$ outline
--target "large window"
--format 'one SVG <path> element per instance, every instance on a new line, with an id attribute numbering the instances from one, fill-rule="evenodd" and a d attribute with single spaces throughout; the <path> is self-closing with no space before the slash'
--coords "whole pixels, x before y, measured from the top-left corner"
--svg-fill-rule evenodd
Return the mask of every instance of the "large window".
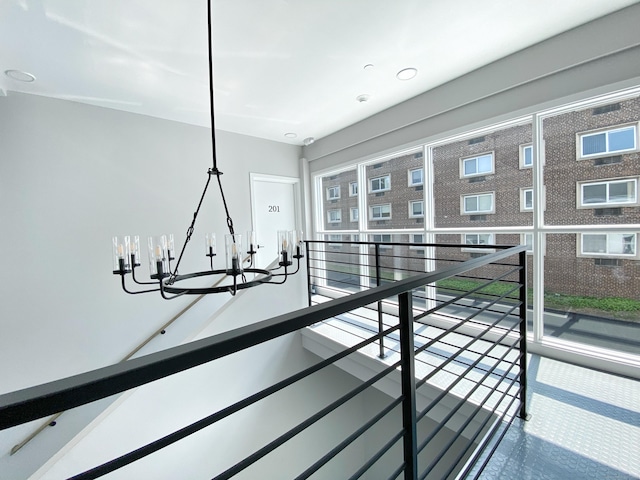
<path id="1" fill-rule="evenodd" d="M 494 209 L 494 193 L 484 193 L 482 194 L 462 196 L 462 214 L 474 214 L 493 213 Z"/>
<path id="2" fill-rule="evenodd" d="M 582 255 L 597 256 L 622 256 L 635 257 L 637 252 L 637 238 L 635 233 L 600 233 L 588 234 L 584 233 L 580 237 L 581 242 L 580 251 Z"/>
<path id="3" fill-rule="evenodd" d="M 632 204 L 637 204 L 637 178 L 630 179 L 624 179 L 595 182 L 583 182 L 578 184 L 579 188 L 579 207 L 593 207 Z"/>
<path id="4" fill-rule="evenodd" d="M 491 174 L 494 170 L 493 153 L 488 153 L 483 155 L 462 159 L 461 162 L 461 177 L 467 177 L 479 175 Z"/>
<path id="5" fill-rule="evenodd" d="M 637 125 L 628 126 L 590 133 L 583 133 L 578 135 L 579 151 L 579 158 L 587 158 L 600 155 L 635 150 L 637 147 Z"/>
<path id="6" fill-rule="evenodd" d="M 370 220 L 383 220 L 391 218 L 391 204 L 382 204 L 380 205 L 372 205 L 369 207 L 370 213 Z"/>
<path id="7" fill-rule="evenodd" d="M 390 190 L 391 186 L 390 175 L 383 176 L 370 179 L 370 190 L 373 194 L 373 192 L 380 192 Z"/>

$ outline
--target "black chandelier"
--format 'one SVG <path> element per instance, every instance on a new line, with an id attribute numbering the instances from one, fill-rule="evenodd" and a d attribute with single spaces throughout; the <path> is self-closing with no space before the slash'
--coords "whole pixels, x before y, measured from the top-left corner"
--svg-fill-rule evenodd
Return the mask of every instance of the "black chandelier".
<path id="1" fill-rule="evenodd" d="M 151 282 L 139 281 L 136 277 L 136 267 L 140 267 L 140 236 L 113 236 L 113 252 L 114 274 L 120 275 L 123 290 L 129 294 L 140 294 L 152 292 L 160 292 L 162 298 L 169 300 L 184 295 L 198 295 L 227 292 L 235 295 L 240 290 L 264 284 L 283 284 L 289 275 L 297 274 L 300 267 L 300 259 L 304 257 L 301 231 L 278 231 L 278 267 L 271 269 L 254 268 L 254 257 L 259 246 L 256 242 L 255 232 L 248 232 L 244 250 L 241 235 L 235 233 L 232 219 L 229 212 L 221 181 L 222 173 L 217 166 L 215 135 L 213 78 L 213 58 L 211 24 L 211 0 L 208 0 L 208 45 L 211 133 L 213 165 L 207 172 L 208 177 L 191 223 L 187 230 L 185 241 L 177 261 L 172 269 L 171 262 L 175 260 L 174 235 L 164 235 L 148 238 L 148 257 Z M 178 269 L 186 248 L 194 231 L 196 220 L 212 177 L 217 179 L 226 216 L 226 220 L 229 233 L 225 235 L 225 250 L 226 264 L 224 269 L 214 269 L 214 258 L 216 254 L 216 238 L 214 233 L 207 233 L 205 237 L 206 255 L 209 259 L 209 269 L 180 275 Z M 191 279 L 222 274 L 226 277 L 209 287 L 180 287 L 179 282 Z M 133 291 L 127 288 L 126 277 L 130 273 L 134 284 L 154 287 Z M 297 261 L 296 270 L 291 272 L 287 269 L 293 265 L 293 258 Z M 247 274 L 252 274 L 252 280 L 247 280 Z"/>

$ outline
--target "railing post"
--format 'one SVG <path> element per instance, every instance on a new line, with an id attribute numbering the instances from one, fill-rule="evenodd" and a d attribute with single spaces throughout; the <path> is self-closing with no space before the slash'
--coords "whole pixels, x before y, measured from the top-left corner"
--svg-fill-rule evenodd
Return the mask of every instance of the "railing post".
<path id="1" fill-rule="evenodd" d="M 374 243 L 375 251 L 376 277 L 376 285 L 378 288 L 381 284 L 380 265 L 380 256 L 379 243 Z M 384 329 L 383 320 L 382 301 L 377 301 L 378 321 L 378 328 L 380 334 Z M 379 358 L 385 358 L 384 345 L 384 337 L 380 337 L 379 348 Z"/>
<path id="2" fill-rule="evenodd" d="M 527 293 L 527 256 L 526 251 L 519 252 L 519 262 L 520 266 L 519 277 L 520 288 L 519 292 L 520 308 L 519 312 L 520 352 L 520 373 L 519 377 L 520 389 L 520 418 L 527 420 L 528 418 L 526 401 L 527 393 L 527 302 L 528 298 Z"/>
<path id="3" fill-rule="evenodd" d="M 404 476 L 405 480 L 416 480 L 418 475 L 417 468 L 417 439 L 416 416 L 416 393 L 415 380 L 414 341 L 412 299 L 411 291 L 398 295 L 399 305 L 400 338 L 401 360 L 401 383 L 403 399 L 402 406 L 402 411 L 404 435 L 404 461 L 405 467 Z"/>
<path id="4" fill-rule="evenodd" d="M 307 276 L 307 285 L 308 303 L 308 307 L 312 306 L 312 294 L 311 275 L 310 262 L 309 245 L 309 241 L 305 241 L 306 254 Z"/>

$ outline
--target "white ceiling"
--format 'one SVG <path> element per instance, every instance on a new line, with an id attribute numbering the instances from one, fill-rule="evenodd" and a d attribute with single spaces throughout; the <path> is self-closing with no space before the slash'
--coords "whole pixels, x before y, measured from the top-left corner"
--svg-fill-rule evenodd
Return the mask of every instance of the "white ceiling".
<path id="1" fill-rule="evenodd" d="M 213 28 L 216 128 L 298 145 L 307 137 L 320 138 L 461 75 L 538 42 L 640 0 L 213 0 Z M 0 0 L 0 87 L 7 92 L 23 92 L 86 103 L 199 125 L 209 126 L 206 0 Z M 22 83 L 3 74 L 8 69 L 24 70 L 37 77 L 34 83 Z M 395 78 L 398 71 L 407 67 L 418 68 L 418 76 L 405 82 Z M 366 103 L 355 100 L 362 93 L 371 96 Z M 296 133 L 296 138 L 285 138 L 285 133 Z"/>

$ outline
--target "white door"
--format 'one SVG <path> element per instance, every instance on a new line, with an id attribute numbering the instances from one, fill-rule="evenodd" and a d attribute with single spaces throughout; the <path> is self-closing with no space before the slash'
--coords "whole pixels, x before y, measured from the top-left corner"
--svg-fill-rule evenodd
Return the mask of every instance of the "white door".
<path id="1" fill-rule="evenodd" d="M 257 237 L 257 242 L 260 247 L 256 256 L 256 268 L 265 268 L 275 260 L 279 254 L 277 235 L 278 230 L 298 230 L 300 223 L 299 192 L 299 179 L 290 177 L 282 177 L 252 173 L 251 178 L 253 227 Z"/>

